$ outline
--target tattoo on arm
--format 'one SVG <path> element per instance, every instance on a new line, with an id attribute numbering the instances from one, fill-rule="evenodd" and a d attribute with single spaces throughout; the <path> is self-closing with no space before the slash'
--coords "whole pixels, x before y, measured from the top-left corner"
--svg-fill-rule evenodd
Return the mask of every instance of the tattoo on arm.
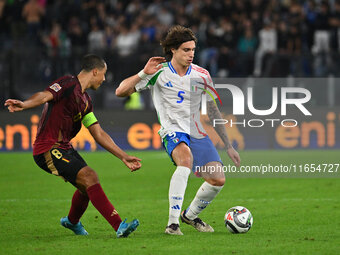
<path id="1" fill-rule="evenodd" d="M 222 119 L 222 117 L 220 112 L 218 108 L 213 101 L 209 101 L 208 103 L 207 101 L 207 106 L 208 116 L 211 122 L 213 122 L 214 119 Z M 225 125 L 215 125 L 214 130 L 215 128 L 215 130 L 222 140 L 226 147 L 226 149 L 228 149 L 232 147 L 229 141 Z"/>

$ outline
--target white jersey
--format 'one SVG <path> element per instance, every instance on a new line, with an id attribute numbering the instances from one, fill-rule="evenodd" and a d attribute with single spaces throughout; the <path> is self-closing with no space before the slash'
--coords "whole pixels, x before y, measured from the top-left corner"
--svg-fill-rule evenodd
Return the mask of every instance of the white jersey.
<path id="1" fill-rule="evenodd" d="M 186 73 L 183 77 L 179 76 L 171 64 L 171 61 L 166 63 L 163 63 L 163 67 L 158 71 L 155 74 L 149 75 L 144 79 L 137 83 L 135 87 L 136 91 L 140 91 L 144 89 L 151 89 L 152 97 L 161 127 L 159 133 L 162 138 L 173 132 L 184 132 L 195 138 L 204 138 L 206 133 L 200 121 L 200 108 L 203 95 L 207 101 L 213 100 L 216 96 L 212 91 L 213 83 L 209 73 L 206 69 L 200 67 L 194 64 L 190 65 Z M 207 97 L 206 91 L 208 91 L 208 95 Z"/>

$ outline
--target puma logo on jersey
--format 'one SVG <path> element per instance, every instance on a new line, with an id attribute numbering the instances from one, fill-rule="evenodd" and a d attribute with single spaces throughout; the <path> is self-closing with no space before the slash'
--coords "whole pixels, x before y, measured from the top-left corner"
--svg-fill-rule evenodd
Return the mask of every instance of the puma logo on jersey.
<path id="1" fill-rule="evenodd" d="M 111 215 L 111 217 L 117 215 L 118 213 L 116 209 L 114 209 Z"/>

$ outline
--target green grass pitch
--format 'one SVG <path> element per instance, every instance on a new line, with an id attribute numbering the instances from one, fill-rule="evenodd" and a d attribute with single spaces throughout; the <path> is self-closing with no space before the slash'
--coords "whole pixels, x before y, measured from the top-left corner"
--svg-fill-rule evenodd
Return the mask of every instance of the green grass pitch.
<path id="1" fill-rule="evenodd" d="M 121 216 L 129 219 L 138 218 L 141 223 L 138 230 L 125 239 L 116 239 L 115 234 L 109 225 L 91 204 L 81 220 L 90 234 L 86 237 L 76 235 L 59 225 L 59 219 L 67 214 L 74 188 L 57 177 L 47 174 L 36 166 L 30 153 L 0 153 L 0 254 L 160 254 L 337 254 L 340 246 L 340 185 L 339 172 L 335 175 L 323 176 L 329 178 L 306 178 L 286 176 L 267 178 L 263 178 L 259 175 L 254 178 L 233 177 L 228 179 L 223 190 L 208 208 L 201 214 L 201 218 L 216 228 L 214 233 L 200 233 L 188 225 L 182 224 L 181 229 L 185 236 L 168 236 L 163 233 L 167 223 L 168 209 L 168 185 L 174 168 L 164 151 L 131 152 L 142 159 L 143 167 L 139 172 L 130 173 L 119 160 L 105 152 L 81 153 L 89 165 L 98 172 L 103 188 Z M 330 163 L 339 163 L 340 151 L 326 150 L 322 151 L 245 151 L 240 153 L 245 166 L 263 163 L 279 164 Z M 248 233 L 236 235 L 229 233 L 226 229 L 223 222 L 224 215 L 228 208 L 237 205 L 245 206 L 252 212 L 254 219 L 253 227 Z M 192 177 L 189 181 L 184 202 L 184 208 L 188 206 L 202 180 Z M 224 163 L 228 162 L 225 153 L 221 153 Z"/>

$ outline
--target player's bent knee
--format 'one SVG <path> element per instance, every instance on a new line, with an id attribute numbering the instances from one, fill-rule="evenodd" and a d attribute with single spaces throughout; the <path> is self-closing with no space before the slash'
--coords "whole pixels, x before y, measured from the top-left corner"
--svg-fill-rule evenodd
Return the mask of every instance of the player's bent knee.
<path id="1" fill-rule="evenodd" d="M 225 178 L 220 178 L 216 179 L 212 179 L 206 181 L 213 186 L 224 186 L 225 182 Z"/>
<path id="2" fill-rule="evenodd" d="M 87 166 L 83 168 L 78 172 L 78 173 L 76 182 L 82 186 L 83 186 L 86 188 L 87 188 L 95 184 L 99 183 L 99 181 L 97 173 L 89 167 Z"/>
<path id="3" fill-rule="evenodd" d="M 217 179 L 216 181 L 216 185 L 214 186 L 224 186 L 225 182 L 225 178 L 220 178 L 222 179 Z"/>
<path id="4" fill-rule="evenodd" d="M 192 166 L 192 161 L 190 157 L 184 157 L 186 158 L 182 158 L 180 161 L 180 164 L 177 165 L 188 167 L 190 170 Z"/>

